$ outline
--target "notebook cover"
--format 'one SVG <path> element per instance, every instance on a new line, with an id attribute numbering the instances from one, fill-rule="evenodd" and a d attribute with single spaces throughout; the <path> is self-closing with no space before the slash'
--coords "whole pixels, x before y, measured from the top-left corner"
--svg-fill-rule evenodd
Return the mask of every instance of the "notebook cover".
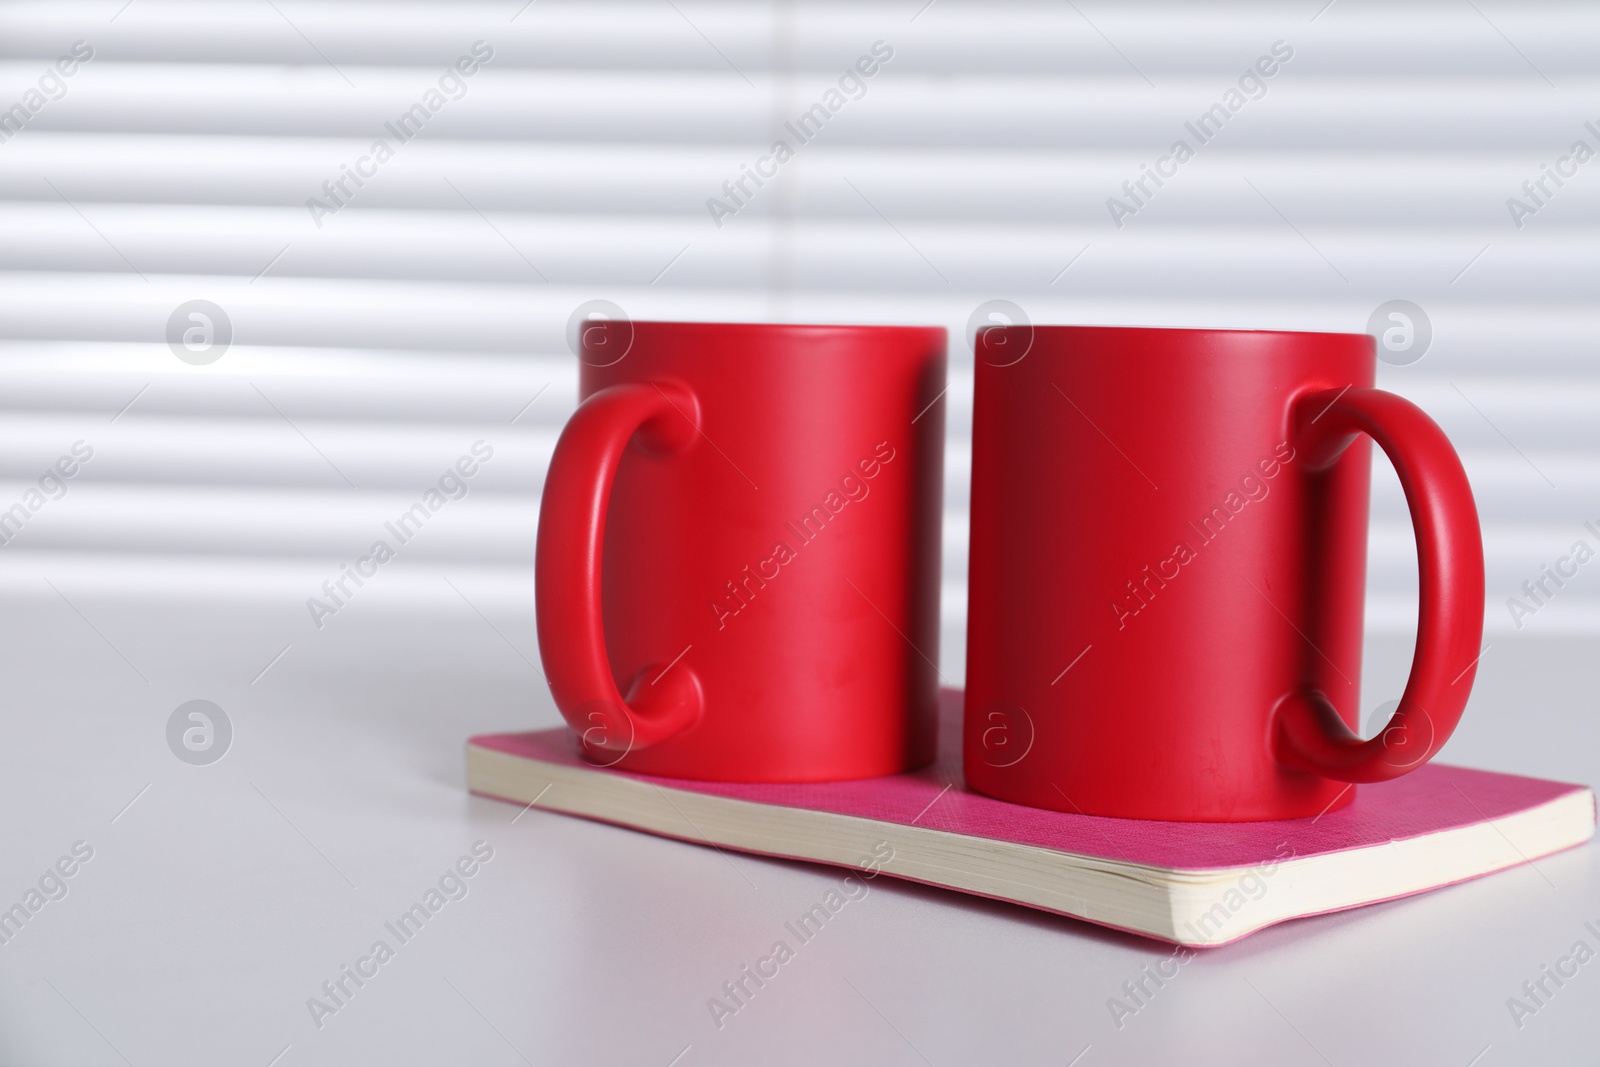
<path id="1" fill-rule="evenodd" d="M 1177 871 L 1202 872 L 1253 866 L 1273 859 L 1287 841 L 1296 860 L 1377 845 L 1501 819 L 1588 787 L 1433 763 L 1391 782 L 1358 786 L 1354 803 L 1311 819 L 1232 823 L 1161 822 L 1086 816 L 1012 804 L 965 790 L 961 775 L 961 690 L 942 691 L 938 760 L 926 768 L 901 775 L 855 781 L 795 784 L 716 783 L 642 775 L 596 767 L 579 757 L 572 732 L 564 727 L 529 733 L 486 735 L 471 738 L 471 746 L 602 775 L 619 775 L 668 789 L 705 794 L 758 804 L 812 810 L 999 841 Z"/>

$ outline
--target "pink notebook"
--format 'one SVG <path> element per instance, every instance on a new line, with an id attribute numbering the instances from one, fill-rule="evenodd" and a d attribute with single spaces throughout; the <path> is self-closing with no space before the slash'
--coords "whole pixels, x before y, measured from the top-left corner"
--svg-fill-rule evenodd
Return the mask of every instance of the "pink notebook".
<path id="1" fill-rule="evenodd" d="M 1360 786 L 1354 804 L 1312 819 L 1259 823 L 1169 823 L 1093 817 L 1017 806 L 965 790 L 960 775 L 960 691 L 943 692 L 939 760 L 920 771 L 886 778 L 818 784 L 723 784 L 646 776 L 595 767 L 581 759 L 567 729 L 474 737 L 467 747 L 468 787 L 480 795 L 590 818 L 704 845 L 855 868 L 849 879 L 887 875 L 1008 901 L 1176 943 L 1218 946 L 1278 922 L 1410 895 L 1532 861 L 1590 839 L 1596 824 L 1595 796 L 1588 787 L 1432 763 L 1394 782 Z"/>

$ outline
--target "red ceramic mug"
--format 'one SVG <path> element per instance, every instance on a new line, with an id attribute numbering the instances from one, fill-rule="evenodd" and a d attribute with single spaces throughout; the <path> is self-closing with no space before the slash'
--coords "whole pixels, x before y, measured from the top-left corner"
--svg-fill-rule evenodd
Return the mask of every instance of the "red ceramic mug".
<path id="1" fill-rule="evenodd" d="M 580 405 L 560 436 L 544 486 L 536 553 L 536 607 L 541 655 L 555 701 L 590 760 L 644 773 L 723 781 L 815 781 L 889 775 L 929 761 L 934 754 L 939 610 L 946 337 L 943 328 L 593 321 L 580 334 Z"/>
<path id="2" fill-rule="evenodd" d="M 1314 817 L 1352 802 L 1355 783 L 1388 780 L 1421 765 L 1445 743 L 1463 712 L 1481 649 L 1485 569 L 1475 503 L 1458 457 L 1438 426 L 1409 401 L 1375 388 L 1374 340 L 1368 335 L 1013 325 L 979 333 L 976 358 L 964 767 L 968 786 L 995 797 L 1043 808 L 1140 819 L 1234 821 Z M 1382 734 L 1364 742 L 1357 735 L 1371 438 L 1379 443 L 1399 473 L 1417 536 L 1421 604 L 1414 664 L 1398 709 Z"/>

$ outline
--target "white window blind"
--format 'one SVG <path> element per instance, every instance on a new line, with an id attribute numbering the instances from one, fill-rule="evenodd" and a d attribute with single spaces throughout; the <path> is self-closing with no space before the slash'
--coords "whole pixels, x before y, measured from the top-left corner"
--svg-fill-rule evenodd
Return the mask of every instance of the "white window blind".
<path id="1" fill-rule="evenodd" d="M 801 3 L 173 3 L 112 0 L 0 7 L 0 109 L 0 185 L 0 508 L 24 507 L 0 550 L 0 587 L 29 591 L 53 575 L 112 594 L 307 599 L 357 557 L 479 440 L 494 450 L 459 500 L 449 500 L 350 605 L 360 610 L 418 610 L 456 596 L 446 578 L 531 627 L 533 543 L 543 471 L 576 389 L 564 327 L 578 304 L 603 297 L 639 318 L 941 323 L 952 331 L 944 607 L 946 675 L 961 676 L 971 369 L 964 324 L 984 300 L 1010 299 L 1035 321 L 1364 331 L 1375 308 L 1401 298 L 1424 309 L 1432 342 L 1419 362 L 1381 368 L 1380 384 L 1417 400 L 1445 426 L 1463 454 L 1485 520 L 1491 627 L 1600 630 L 1600 576 L 1581 573 L 1515 623 L 1506 603 L 1581 539 L 1600 550 L 1600 379 L 1594 358 L 1600 161 L 1561 162 L 1579 141 L 1600 152 L 1600 96 L 1594 54 L 1600 11 L 1567 5 L 1243 5 L 1207 12 L 1183 4 Z M 1414 623 L 1415 562 L 1403 500 L 1380 458 L 1372 517 L 1370 624 L 1402 633 Z M 167 343 L 173 312 L 197 299 L 221 308 L 232 340 L 214 363 L 183 362 Z M 889 53 L 804 144 L 789 128 L 866 56 Z M 707 207 L 782 138 L 793 152 L 760 189 L 747 185 L 732 215 Z M 1194 151 L 1160 186 L 1135 183 L 1182 138 Z M 1237 88 L 1244 102 L 1202 142 L 1188 128 Z M 93 454 L 70 478 L 39 481 L 80 440 Z M 1261 57 L 1287 52 L 1271 76 L 1240 83 Z"/>

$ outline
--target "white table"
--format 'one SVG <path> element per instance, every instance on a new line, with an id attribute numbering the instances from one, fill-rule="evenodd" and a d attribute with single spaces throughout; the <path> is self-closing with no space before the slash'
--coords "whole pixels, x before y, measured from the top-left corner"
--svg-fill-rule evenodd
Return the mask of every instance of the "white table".
<path id="1" fill-rule="evenodd" d="M 461 746 L 468 734 L 556 723 L 538 673 L 530 612 L 504 606 L 404 609 L 373 596 L 314 632 L 294 599 L 234 603 L 202 587 L 139 598 L 101 596 L 57 582 L 71 603 L 40 584 L 6 592 L 0 907 L 10 906 L 79 840 L 94 854 L 0 951 L 0 1064 L 49 1065 L 456 1063 L 800 1064 L 1423 1064 L 1594 1063 L 1600 1038 L 1600 961 L 1587 964 L 1517 1029 L 1506 1002 L 1581 939 L 1600 949 L 1600 852 L 1590 846 L 1430 895 L 1277 927 L 1191 961 L 1119 1030 L 1106 1003 L 1167 949 L 1085 924 L 882 878 L 721 1027 L 706 1005 L 839 878 L 831 869 L 720 852 L 466 795 Z M 1600 675 L 1592 641 L 1498 637 L 1484 660 L 1472 706 L 1446 758 L 1465 764 L 1593 783 L 1600 780 L 1600 732 L 1593 711 Z M 236 732 L 225 759 L 199 768 L 175 759 L 164 738 L 168 715 L 194 697 L 223 706 Z M 404 945 L 386 929 L 480 840 L 493 857 Z M 389 959 L 317 1026 L 306 1003 L 383 938 L 396 949 Z M 1410 643 L 1374 636 L 1367 676 L 1398 684 Z"/>

